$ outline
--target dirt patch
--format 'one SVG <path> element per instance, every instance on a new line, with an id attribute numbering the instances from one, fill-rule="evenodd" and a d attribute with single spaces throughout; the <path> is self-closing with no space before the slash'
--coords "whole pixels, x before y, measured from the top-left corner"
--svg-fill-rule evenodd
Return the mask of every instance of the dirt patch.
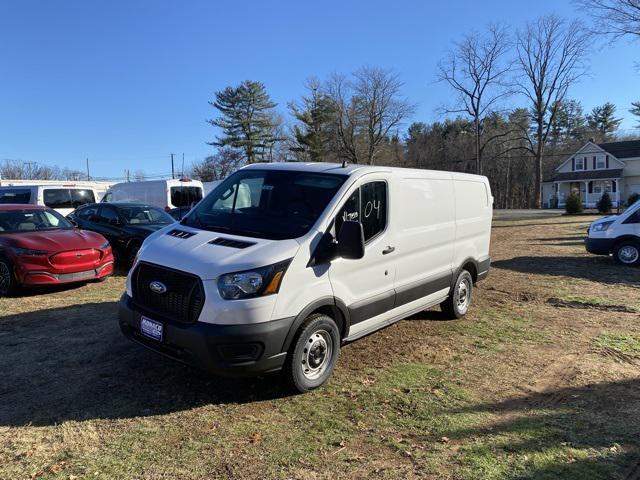
<path id="1" fill-rule="evenodd" d="M 593 303 L 585 301 L 571 300 L 567 300 L 555 297 L 551 297 L 546 300 L 546 303 L 552 306 L 557 307 L 569 308 L 590 309 L 613 312 L 630 313 L 638 313 L 637 309 L 624 305 L 605 304 Z"/>

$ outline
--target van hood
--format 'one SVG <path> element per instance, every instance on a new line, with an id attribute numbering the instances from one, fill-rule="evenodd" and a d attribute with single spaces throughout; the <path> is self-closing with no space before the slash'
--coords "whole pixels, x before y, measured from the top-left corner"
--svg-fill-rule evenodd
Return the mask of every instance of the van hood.
<path id="1" fill-rule="evenodd" d="M 294 257 L 301 246 L 296 240 L 271 240 L 240 236 L 191 228 L 176 223 L 157 232 L 148 237 L 139 252 L 139 260 L 195 274 L 204 280 L 213 280 L 224 274 L 267 266 Z M 218 239 L 230 240 L 252 244 L 243 248 L 232 246 L 211 244 Z M 173 231 L 177 231 L 179 236 L 174 236 Z"/>

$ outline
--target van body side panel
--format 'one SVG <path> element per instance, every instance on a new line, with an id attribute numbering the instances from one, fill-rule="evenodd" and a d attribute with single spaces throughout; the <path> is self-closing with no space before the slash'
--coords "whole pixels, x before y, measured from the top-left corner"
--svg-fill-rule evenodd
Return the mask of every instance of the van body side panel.
<path id="1" fill-rule="evenodd" d="M 397 183 L 396 190 L 397 200 L 394 204 L 395 242 L 396 279 L 395 283 L 396 297 L 396 308 L 450 287 L 451 282 L 456 224 L 455 217 L 453 184 L 450 173 L 434 174 L 421 176 L 417 175 L 403 176 Z"/>
<path id="2" fill-rule="evenodd" d="M 488 183 L 480 179 L 476 180 L 454 177 L 456 232 L 453 263 L 454 270 L 461 267 L 466 260 L 471 259 L 477 264 L 488 259 L 489 254 L 492 212 L 492 199 Z"/>

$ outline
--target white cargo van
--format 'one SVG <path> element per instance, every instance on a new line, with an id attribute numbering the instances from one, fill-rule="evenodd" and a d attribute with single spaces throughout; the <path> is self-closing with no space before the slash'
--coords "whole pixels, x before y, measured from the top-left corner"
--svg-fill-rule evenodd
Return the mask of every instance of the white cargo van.
<path id="1" fill-rule="evenodd" d="M 617 263 L 625 265 L 640 265 L 640 199 L 621 214 L 609 216 L 595 221 L 590 225 L 585 243 L 586 250 L 591 253 L 602 255 L 612 255 Z"/>
<path id="2" fill-rule="evenodd" d="M 87 203 L 95 203 L 99 198 L 99 191 L 93 187 L 80 185 L 73 183 L 67 184 L 26 185 L 24 184 L 0 187 L 0 204 L 24 204 L 48 206 L 65 216 L 72 212 L 76 208 Z"/>
<path id="3" fill-rule="evenodd" d="M 160 353 L 217 374 L 238 375 L 282 370 L 299 391 L 308 391 L 324 383 L 333 370 L 341 345 L 378 330 L 421 310 L 440 304 L 448 316 L 458 318 L 468 312 L 474 284 L 487 276 L 493 200 L 486 177 L 448 172 L 365 166 L 312 163 L 251 164 L 228 177 L 180 222 L 151 235 L 142 247 L 127 280 L 127 286 L 119 307 L 120 328 L 126 336 Z"/>
<path id="4" fill-rule="evenodd" d="M 115 184 L 107 191 L 102 200 L 104 202 L 116 202 L 120 201 L 133 202 L 139 202 L 163 208 L 167 211 L 174 208 L 189 206 L 198 202 L 203 198 L 203 186 L 201 181 L 185 178 L 181 179 L 176 179 L 149 181 L 126 182 Z"/>

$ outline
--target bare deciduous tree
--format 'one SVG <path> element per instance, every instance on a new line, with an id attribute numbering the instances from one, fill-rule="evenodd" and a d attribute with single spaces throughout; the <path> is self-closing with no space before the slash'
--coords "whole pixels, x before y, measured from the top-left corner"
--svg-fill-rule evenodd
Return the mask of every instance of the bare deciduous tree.
<path id="1" fill-rule="evenodd" d="M 616 39 L 625 36 L 630 36 L 640 38 L 640 0 L 580 0 L 576 3 L 581 6 L 583 10 L 593 17 L 594 21 L 593 30 L 598 33 L 611 36 Z"/>
<path id="2" fill-rule="evenodd" d="M 359 163 L 357 135 L 359 122 L 359 114 L 357 106 L 352 94 L 352 85 L 345 75 L 339 74 L 334 74 L 328 81 L 326 85 L 326 93 L 332 101 L 335 107 L 335 129 L 338 140 L 338 144 L 339 152 L 342 158 L 352 163 Z"/>
<path id="3" fill-rule="evenodd" d="M 376 67 L 364 67 L 354 72 L 352 79 L 342 75 L 333 75 L 326 86 L 326 93 L 331 99 L 335 107 L 335 129 L 340 142 L 340 149 L 342 157 L 353 163 L 373 164 L 394 131 L 415 109 L 401 94 L 402 83 L 397 75 L 391 71 Z"/>
<path id="4" fill-rule="evenodd" d="M 354 73 L 354 94 L 362 119 L 362 132 L 366 140 L 365 160 L 370 166 L 374 163 L 382 145 L 389 137 L 390 132 L 402 123 L 414 110 L 414 106 L 401 96 L 402 83 L 397 75 L 391 71 L 376 67 L 363 67 Z"/>
<path id="5" fill-rule="evenodd" d="M 505 80 L 513 62 L 506 59 L 509 48 L 509 38 L 505 27 L 490 24 L 485 34 L 472 33 L 464 37 L 438 66 L 438 79 L 447 83 L 456 91 L 458 98 L 454 106 L 445 107 L 445 113 L 462 113 L 470 116 L 474 124 L 476 173 L 482 174 L 482 152 L 493 138 L 483 139 L 483 124 L 486 117 L 496 107 L 499 100 L 511 93 Z"/>
<path id="6" fill-rule="evenodd" d="M 225 178 L 243 165 L 243 156 L 241 152 L 230 147 L 221 147 L 215 154 L 204 159 L 203 161 L 192 166 L 192 176 L 197 179 L 206 182 L 221 180 Z"/>
<path id="7" fill-rule="evenodd" d="M 517 81 L 518 90 L 526 97 L 530 104 L 529 109 L 533 127 L 522 132 L 527 142 L 525 148 L 535 157 L 535 206 L 540 208 L 542 203 L 542 162 L 546 143 L 559 106 L 566 97 L 569 87 L 575 84 L 586 72 L 585 58 L 590 43 L 588 33 L 581 23 L 577 21 L 569 23 L 554 15 L 548 15 L 529 23 L 526 27 L 517 33 L 517 62 L 520 72 Z"/>

